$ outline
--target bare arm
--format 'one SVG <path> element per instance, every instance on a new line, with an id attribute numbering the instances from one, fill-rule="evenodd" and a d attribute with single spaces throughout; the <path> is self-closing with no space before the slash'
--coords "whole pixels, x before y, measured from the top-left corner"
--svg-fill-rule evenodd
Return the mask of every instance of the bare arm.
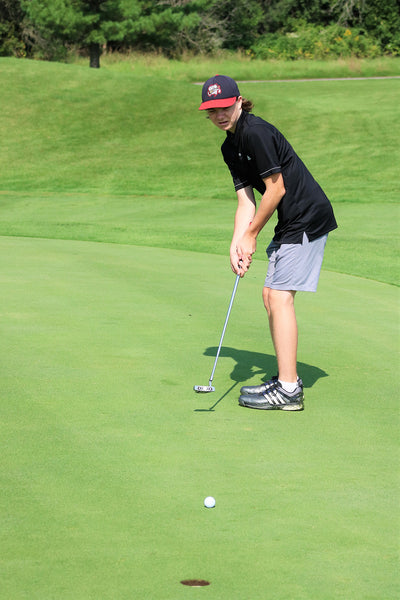
<path id="1" fill-rule="evenodd" d="M 247 187 L 237 191 L 238 204 L 235 216 L 233 235 L 230 250 L 230 259 L 232 271 L 237 274 L 240 272 L 239 259 L 237 252 L 237 245 L 247 230 L 249 225 L 253 219 L 256 212 L 256 204 L 252 186 Z"/>
<path id="2" fill-rule="evenodd" d="M 237 262 L 242 261 L 240 270 L 242 277 L 248 269 L 251 262 L 252 256 L 256 250 L 256 244 L 257 236 L 271 217 L 276 209 L 285 193 L 285 188 L 282 173 L 277 173 L 263 180 L 266 186 L 266 190 L 262 197 L 257 211 L 252 221 L 247 227 L 242 236 L 236 243 L 237 249 Z"/>

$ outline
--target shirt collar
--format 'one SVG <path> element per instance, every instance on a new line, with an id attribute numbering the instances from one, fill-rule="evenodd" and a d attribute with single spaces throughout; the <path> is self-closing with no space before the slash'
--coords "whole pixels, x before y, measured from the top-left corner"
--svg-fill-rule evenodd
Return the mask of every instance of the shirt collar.
<path id="1" fill-rule="evenodd" d="M 227 132 L 227 137 L 229 140 L 233 145 L 237 145 L 239 142 L 241 131 L 243 127 L 244 122 L 248 113 L 246 111 L 242 110 L 242 112 L 238 120 L 236 126 L 234 134 L 228 131 Z"/>

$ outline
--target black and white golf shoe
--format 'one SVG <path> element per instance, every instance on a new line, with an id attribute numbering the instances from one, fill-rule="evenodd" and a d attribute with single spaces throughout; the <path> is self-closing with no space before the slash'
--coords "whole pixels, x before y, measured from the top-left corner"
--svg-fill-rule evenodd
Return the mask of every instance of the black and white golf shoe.
<path id="1" fill-rule="evenodd" d="M 240 390 L 240 394 L 243 395 L 254 394 L 258 395 L 263 394 L 270 388 L 275 386 L 278 380 L 278 375 L 272 377 L 269 381 L 262 383 L 257 386 L 243 386 Z"/>
<path id="2" fill-rule="evenodd" d="M 269 381 L 263 383 L 257 386 L 243 386 L 240 391 L 240 394 L 245 395 L 254 394 L 258 395 L 263 394 L 268 390 L 275 386 L 278 381 L 278 375 L 272 377 Z M 298 376 L 297 381 L 299 386 L 303 388 L 303 382 Z"/>
<path id="3" fill-rule="evenodd" d="M 303 401 L 304 401 L 303 385 L 301 380 L 299 380 L 296 389 L 291 393 L 285 391 L 276 379 L 275 385 L 271 385 L 263 394 L 241 394 L 239 398 L 239 404 L 245 407 L 257 409 L 268 410 L 301 411 L 304 407 Z"/>

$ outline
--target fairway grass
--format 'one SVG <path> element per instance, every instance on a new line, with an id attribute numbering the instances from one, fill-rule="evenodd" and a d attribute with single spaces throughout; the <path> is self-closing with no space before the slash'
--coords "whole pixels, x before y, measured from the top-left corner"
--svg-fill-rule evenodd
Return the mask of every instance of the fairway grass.
<path id="1" fill-rule="evenodd" d="M 191 82 L 79 67 L 0 59 L 0 82 L 4 82 L 0 130 L 4 143 L 0 148 L 0 158 L 3 168 L 0 174 L 0 191 L 66 194 L 95 193 L 102 195 L 131 195 L 144 197 L 167 197 L 184 202 L 193 198 L 217 201 L 235 197 L 232 181 L 219 151 L 224 135 L 198 111 L 201 88 Z M 400 124 L 399 92 L 400 78 L 396 80 L 299 82 L 248 82 L 240 86 L 242 93 L 253 100 L 256 114 L 276 125 L 285 135 L 334 203 L 347 202 L 362 204 L 397 203 L 399 191 L 398 176 Z"/>
<path id="2" fill-rule="evenodd" d="M 10 235 L 111 242 L 172 248 L 226 255 L 230 242 L 235 196 L 228 170 L 221 159 L 220 146 L 224 136 L 198 112 L 200 88 L 192 83 L 202 79 L 198 62 L 191 66 L 193 77 L 190 81 L 170 77 L 167 71 L 155 78 L 153 71 L 136 73 L 115 68 L 97 70 L 71 65 L 0 59 L 0 80 L 5 83 L 2 95 L 3 110 L 0 116 L 0 133 L 4 142 L 0 148 L 0 235 Z M 324 268 L 397 285 L 399 280 L 398 255 L 399 193 L 398 166 L 400 159 L 400 110 L 398 102 L 400 79 L 367 81 L 245 82 L 241 91 L 255 102 L 256 112 L 276 125 L 287 137 L 330 198 L 338 218 L 339 228 L 330 238 L 331 253 L 327 253 Z M 259 257 L 271 234 L 270 225 L 260 241 Z"/>
<path id="3" fill-rule="evenodd" d="M 144 197 L 138 196 L 117 196 L 93 194 L 60 194 L 0 193 L 1 215 L 0 234 L 5 235 L 116 243 L 183 250 L 191 249 L 197 252 L 226 256 L 230 244 L 235 203 L 234 199 L 216 201 L 208 198 L 171 199 L 165 196 Z M 400 275 L 398 256 L 400 247 L 399 240 L 399 207 L 394 203 L 366 203 L 362 205 L 350 201 L 335 205 L 335 214 L 340 227 L 329 236 L 328 247 L 324 261 L 324 268 L 395 285 L 399 285 Z M 258 249 L 255 256 L 263 260 L 275 223 L 273 219 L 258 238 Z"/>
<path id="4" fill-rule="evenodd" d="M 1 237 L 2 272 L 1 317 L 2 392 L 1 421 L 5 443 L 2 455 L 2 596 L 11 599 L 124 599 L 175 600 L 194 594 L 179 583 L 182 579 L 201 578 L 212 582 L 202 593 L 212 600 L 319 599 L 397 599 L 398 403 L 395 390 L 398 360 L 393 318 L 398 305 L 397 287 L 323 270 L 318 293 L 299 295 L 297 302 L 300 332 L 299 371 L 305 382 L 306 410 L 298 415 L 246 410 L 236 404 L 240 385 L 251 384 L 274 372 L 275 363 L 260 294 L 266 263 L 256 259 L 249 274 L 240 282 L 214 381 L 216 393 L 196 396 L 191 386 L 207 383 L 233 284 L 225 257 L 165 249 L 89 242 Z M 202 499 L 211 494 L 217 499 L 216 509 L 205 510 Z"/>

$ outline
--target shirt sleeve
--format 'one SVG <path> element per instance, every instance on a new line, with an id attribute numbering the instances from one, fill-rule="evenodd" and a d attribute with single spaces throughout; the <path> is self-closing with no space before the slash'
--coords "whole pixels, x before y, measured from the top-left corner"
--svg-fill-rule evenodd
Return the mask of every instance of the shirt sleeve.
<path id="1" fill-rule="evenodd" d="M 228 166 L 229 168 L 231 173 L 235 190 L 236 191 L 237 191 L 246 187 L 250 185 L 247 179 L 236 174 L 233 168 L 229 167 L 229 164 Z"/>
<path id="2" fill-rule="evenodd" d="M 260 178 L 264 179 L 274 174 L 282 171 L 282 167 L 278 150 L 279 145 L 274 130 L 263 124 L 249 128 L 246 134 L 246 151 L 256 163 L 257 168 Z"/>

